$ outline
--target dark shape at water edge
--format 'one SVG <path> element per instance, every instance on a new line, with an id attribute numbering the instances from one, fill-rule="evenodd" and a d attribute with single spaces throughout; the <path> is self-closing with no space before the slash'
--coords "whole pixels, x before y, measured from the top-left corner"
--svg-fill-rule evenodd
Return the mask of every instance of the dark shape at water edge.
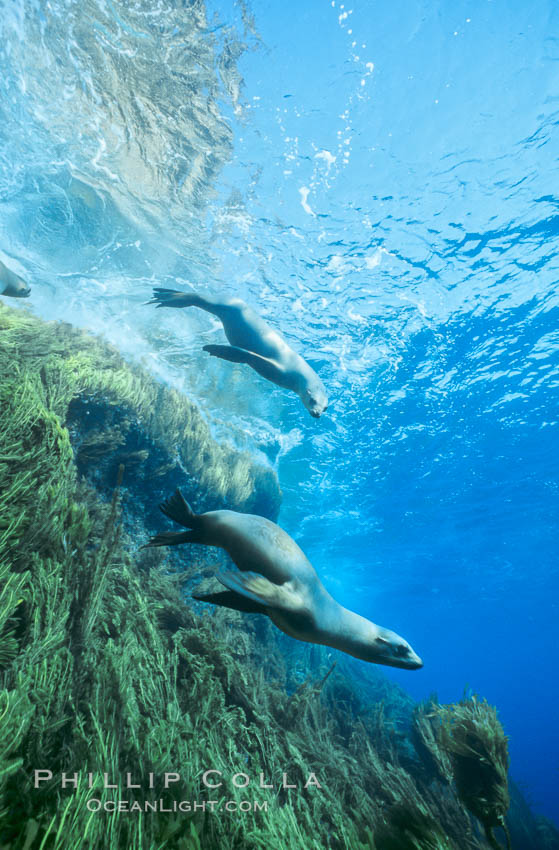
<path id="1" fill-rule="evenodd" d="M 199 509 L 226 505 L 276 516 L 280 492 L 273 473 L 213 441 L 197 407 L 125 362 L 105 344 L 67 326 L 43 323 L 21 312 L 1 308 L 0 325 L 0 847 L 12 850 L 100 848 L 223 850 L 238 848 L 417 850 L 479 850 L 493 846 L 464 801 L 463 783 L 457 776 L 453 745 L 440 729 L 456 730 L 456 711 L 482 724 L 466 724 L 475 755 L 469 777 L 485 776 L 474 760 L 502 754 L 504 737 L 492 708 L 477 700 L 449 707 L 417 706 L 378 671 L 341 657 L 333 670 L 329 651 L 279 637 L 264 618 L 223 610 L 201 616 L 184 601 L 179 585 L 213 574 L 218 555 L 187 548 L 178 574 L 171 553 L 138 550 L 151 531 L 150 505 L 179 483 Z M 507 820 L 514 850 L 558 849 L 558 832 L 547 822 L 537 822 L 515 791 Z M 211 790 L 200 782 L 204 770 L 222 771 L 223 787 Z M 500 817 L 504 797 L 499 792 L 482 813 L 486 821 Z M 50 770 L 53 778 L 33 787 L 33 769 Z M 88 806 L 112 806 L 120 799 L 129 811 L 88 811 Z M 250 804 L 251 812 L 225 811 L 225 801 Z M 235 787 L 232 774 L 247 774 L 249 786 Z M 164 773 L 180 773 L 181 779 L 164 788 Z M 61 788 L 61 772 L 79 781 Z M 303 787 L 313 773 L 323 787 Z M 502 792 L 506 773 L 497 771 Z M 497 828 L 494 839 L 505 846 Z"/>

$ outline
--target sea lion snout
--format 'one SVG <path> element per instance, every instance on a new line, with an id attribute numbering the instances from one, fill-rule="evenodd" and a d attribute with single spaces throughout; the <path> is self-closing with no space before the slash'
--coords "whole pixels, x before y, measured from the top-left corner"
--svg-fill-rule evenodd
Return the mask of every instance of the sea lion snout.
<path id="1" fill-rule="evenodd" d="M 29 297 L 32 288 L 18 275 L 6 266 L 0 260 L 0 285 L 4 285 L 0 293 L 0 295 L 9 297 L 22 298 Z"/>
<path id="2" fill-rule="evenodd" d="M 376 638 L 374 645 L 375 656 L 374 661 L 389 666 L 412 670 L 423 668 L 423 661 L 415 652 L 406 640 L 401 637 L 394 632 L 384 629 L 382 629 Z"/>
<path id="3" fill-rule="evenodd" d="M 19 298 L 25 298 L 29 297 L 31 292 L 31 288 L 21 279 L 21 285 L 12 286 L 12 285 L 7 286 L 2 292 L 1 294 L 5 296 Z"/>
<path id="4" fill-rule="evenodd" d="M 301 398 L 305 407 L 313 418 L 319 418 L 324 413 L 328 406 L 328 398 L 325 391 L 322 387 L 318 387 L 306 390 L 302 393 Z"/>
<path id="5" fill-rule="evenodd" d="M 404 665 L 401 665 L 406 669 L 420 669 L 424 666 L 421 658 L 412 650 L 411 653 L 411 657 L 408 657 Z"/>

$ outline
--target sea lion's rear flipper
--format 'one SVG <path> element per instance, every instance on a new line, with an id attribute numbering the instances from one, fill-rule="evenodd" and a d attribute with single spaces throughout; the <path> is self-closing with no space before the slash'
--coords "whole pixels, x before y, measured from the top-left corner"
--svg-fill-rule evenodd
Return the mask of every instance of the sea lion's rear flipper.
<path id="1" fill-rule="evenodd" d="M 219 314 L 219 310 L 222 305 L 220 301 L 209 296 L 205 296 L 193 291 L 180 291 L 156 286 L 153 290 L 152 300 L 143 303 L 149 305 L 154 304 L 158 307 L 172 307 L 179 308 L 195 306 L 212 313 Z"/>
<path id="2" fill-rule="evenodd" d="M 184 543 L 199 543 L 203 542 L 200 531 L 200 517 L 195 514 L 182 495 L 178 487 L 174 494 L 166 501 L 159 506 L 161 511 L 168 517 L 177 523 L 192 530 L 185 532 L 164 532 L 152 537 L 148 543 L 142 548 L 161 546 L 172 546 Z"/>
<path id="3" fill-rule="evenodd" d="M 247 364 L 259 374 L 274 383 L 281 385 L 280 381 L 282 372 L 278 364 L 273 360 L 236 346 L 220 345 L 205 345 L 203 350 L 216 357 L 233 362 Z"/>
<path id="4" fill-rule="evenodd" d="M 265 606 L 231 590 L 226 591 L 218 592 L 207 594 L 193 594 L 192 598 L 196 600 L 201 601 L 228 608 L 246 613 L 252 613 L 267 614 Z"/>
<path id="5" fill-rule="evenodd" d="M 158 307 L 179 307 L 194 306 L 194 301 L 191 305 L 187 302 L 189 293 L 166 288 L 158 287 L 153 289 L 152 299 L 144 304 L 150 305 L 154 304 Z"/>
<path id="6" fill-rule="evenodd" d="M 272 608 L 297 613 L 302 612 L 303 604 L 300 594 L 293 590 L 292 583 L 275 584 L 260 574 L 248 571 L 229 571 L 219 573 L 217 577 L 219 581 L 232 591 L 267 608 Z"/>
<path id="7" fill-rule="evenodd" d="M 154 536 L 150 539 L 148 543 L 141 547 L 142 549 L 151 547 L 172 546 L 189 542 L 194 543 L 199 542 L 196 532 L 192 531 L 186 532 L 164 532 Z"/>
<path id="8" fill-rule="evenodd" d="M 197 527 L 199 519 L 183 496 L 179 488 L 177 488 L 174 494 L 167 500 L 159 506 L 161 511 L 168 517 L 179 524 L 187 528 L 194 529 Z"/>

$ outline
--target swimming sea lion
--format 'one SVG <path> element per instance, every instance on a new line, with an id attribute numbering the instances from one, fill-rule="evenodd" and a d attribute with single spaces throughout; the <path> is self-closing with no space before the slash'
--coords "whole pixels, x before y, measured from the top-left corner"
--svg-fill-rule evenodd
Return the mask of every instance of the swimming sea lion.
<path id="1" fill-rule="evenodd" d="M 240 611 L 265 614 L 285 633 L 300 640 L 333 647 L 365 661 L 408 669 L 423 667 L 421 660 L 406 641 L 395 633 L 379 626 L 342 606 L 326 591 L 313 567 L 297 544 L 276 524 L 260 516 L 221 510 L 195 515 L 178 488 L 174 495 L 159 507 L 165 515 L 190 530 L 185 532 L 168 532 L 157 535 L 149 540 L 148 546 L 169 546 L 188 542 L 220 547 L 227 551 L 239 570 L 218 573 L 217 578 L 229 590 L 216 593 L 194 596 L 194 598 Z"/>
<path id="2" fill-rule="evenodd" d="M 206 345 L 203 350 L 219 358 L 239 363 L 246 363 L 265 378 L 282 387 L 296 392 L 311 415 L 317 419 L 324 412 L 328 404 L 327 394 L 322 381 L 305 360 L 293 350 L 277 332 L 270 328 L 255 311 L 239 298 L 214 299 L 191 292 L 181 292 L 169 289 L 155 288 L 153 298 L 149 303 L 162 307 L 183 307 L 196 306 L 218 317 L 222 323 L 226 337 L 232 345 Z"/>
<path id="3" fill-rule="evenodd" d="M 20 298 L 29 296 L 31 291 L 30 287 L 22 278 L 7 267 L 0 261 L 0 287 L 4 288 L 0 291 L 0 295 Z"/>

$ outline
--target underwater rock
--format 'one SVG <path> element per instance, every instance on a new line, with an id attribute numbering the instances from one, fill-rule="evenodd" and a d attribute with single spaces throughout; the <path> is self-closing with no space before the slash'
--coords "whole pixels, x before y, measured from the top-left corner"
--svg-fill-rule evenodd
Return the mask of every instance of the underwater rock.
<path id="1" fill-rule="evenodd" d="M 521 848 L 521 850 L 559 850 L 559 831 L 555 825 L 544 816 L 534 816 L 517 785 L 509 778 L 509 789 L 511 801 L 511 806 L 507 818 L 507 822 L 513 848 Z"/>
<path id="2" fill-rule="evenodd" d="M 548 819 L 542 816 L 538 816 L 535 820 L 536 826 L 537 838 L 539 842 L 538 847 L 542 850 L 559 850 L 559 831 L 555 825 Z"/>

